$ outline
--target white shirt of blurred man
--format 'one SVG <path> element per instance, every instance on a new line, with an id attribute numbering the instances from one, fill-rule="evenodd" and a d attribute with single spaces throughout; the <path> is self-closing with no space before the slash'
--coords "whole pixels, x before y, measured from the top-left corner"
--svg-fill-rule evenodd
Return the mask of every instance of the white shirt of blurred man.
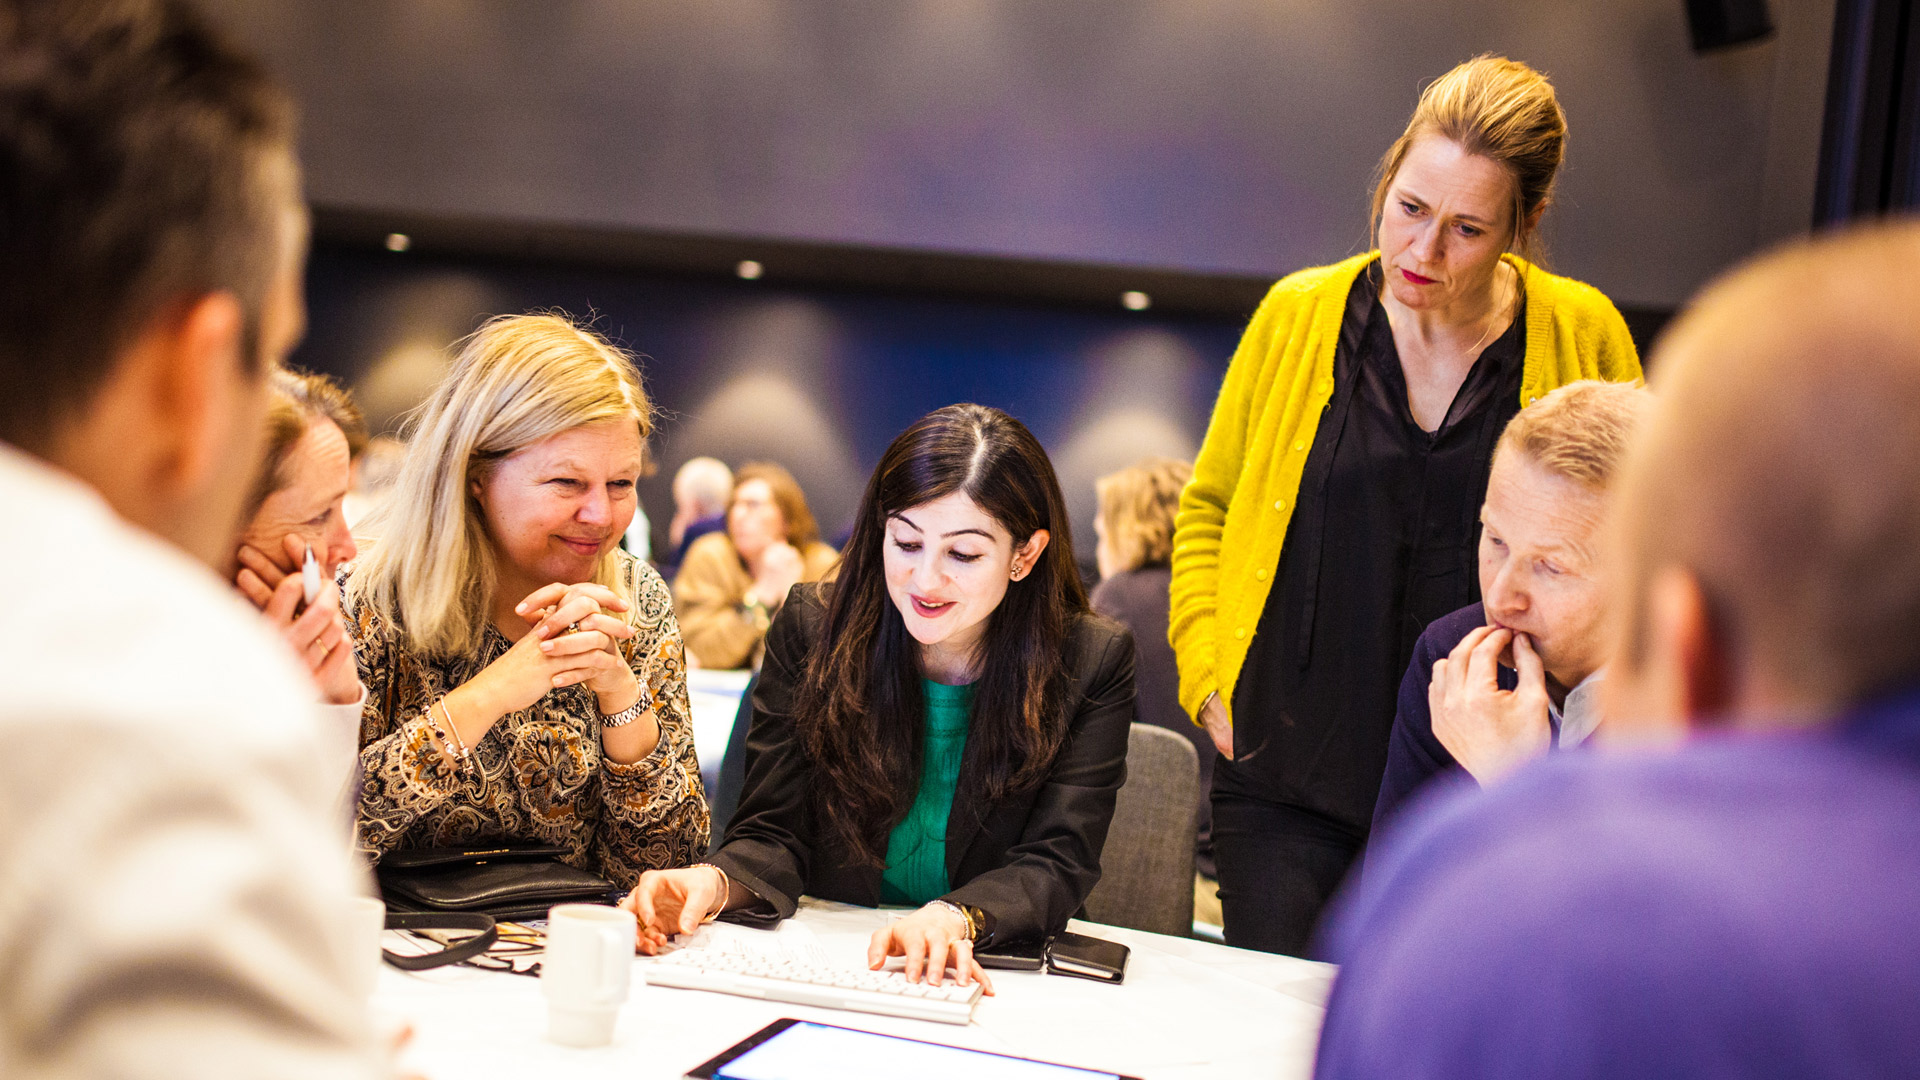
<path id="1" fill-rule="evenodd" d="M 19 292 L 0 305 L 0 381 L 49 387 L 43 397 L 2 401 L 0 574 L 0 984 L 0 1076 L 31 1077 L 369 1077 L 381 1073 L 362 992 L 372 950 L 355 949 L 351 897 L 364 884 L 336 806 L 339 762 L 321 753 L 310 682 L 271 628 L 211 570 L 227 561 L 263 445 L 267 376 L 301 336 L 306 223 L 291 147 L 290 111 L 260 72 L 206 31 L 183 5 L 15 5 L 0 44 L 2 137 L 53 148 L 12 162 L 26 178 L 6 188 L 0 259 Z M 235 175 L 240 160 L 256 189 L 243 226 L 195 199 Z M 69 171 L 112 151 L 133 159 L 98 188 L 75 184 Z M 119 302 L 109 318 L 61 300 L 88 291 Z M 91 340 L 61 356 L 40 338 L 53 331 Z M 89 262 L 81 238 L 132 257 Z M 205 267 L 216 250 L 253 271 Z M 54 289 L 28 314 L 18 298 Z"/>

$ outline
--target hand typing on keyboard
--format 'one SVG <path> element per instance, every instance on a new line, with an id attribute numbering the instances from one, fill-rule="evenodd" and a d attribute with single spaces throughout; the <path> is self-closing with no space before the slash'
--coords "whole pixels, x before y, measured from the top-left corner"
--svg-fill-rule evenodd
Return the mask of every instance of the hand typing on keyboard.
<path id="1" fill-rule="evenodd" d="M 709 864 L 663 871 L 651 870 L 643 872 L 638 883 L 617 905 L 635 913 L 637 925 L 636 949 L 647 956 L 664 952 L 674 934 L 693 934 L 704 922 L 728 908 L 753 898 L 752 892 L 729 882 L 722 871 Z"/>
<path id="2" fill-rule="evenodd" d="M 674 934 L 692 934 L 711 916 L 755 900 L 755 895 L 710 864 L 645 873 L 619 906 L 635 913 L 637 922 L 636 950 L 649 956 L 664 952 Z M 978 982 L 990 996 L 993 992 L 991 982 L 974 959 L 966 919 L 949 906 L 937 902 L 926 905 L 873 934 L 867 955 L 869 969 L 879 970 L 891 956 L 904 958 L 903 970 L 906 980 L 942 986 L 951 968 L 954 981 L 964 988 Z"/>
<path id="3" fill-rule="evenodd" d="M 991 982 L 973 957 L 972 940 L 968 937 L 966 920 L 945 904 L 931 903 L 886 927 L 875 932 L 870 942 L 867 959 L 870 969 L 879 969 L 893 956 L 904 957 L 904 977 L 916 982 L 922 979 L 937 987 L 942 984 L 949 967 L 954 971 L 955 982 L 963 987 L 977 981 L 988 995 L 993 993 Z"/>
<path id="4" fill-rule="evenodd" d="M 983 990 L 980 984 L 935 986 L 907 979 L 903 973 L 834 966 L 826 960 L 823 951 L 816 947 L 781 951 L 742 952 L 721 948 L 688 948 L 663 955 L 643 968 L 647 985 L 705 990 L 816 1007 L 845 1009 L 957 1024 L 967 1024 Z"/>

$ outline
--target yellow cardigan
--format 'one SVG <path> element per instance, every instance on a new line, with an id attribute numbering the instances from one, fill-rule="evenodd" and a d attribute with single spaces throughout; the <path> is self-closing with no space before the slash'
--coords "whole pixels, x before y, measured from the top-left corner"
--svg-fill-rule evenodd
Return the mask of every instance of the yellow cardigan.
<path id="1" fill-rule="evenodd" d="M 1182 494 L 1174 536 L 1169 633 L 1179 670 L 1181 704 L 1195 720 L 1208 695 L 1216 693 L 1230 709 L 1237 680 L 1267 599 L 1317 425 L 1334 389 L 1334 357 L 1348 294 L 1355 279 L 1379 254 L 1372 252 L 1329 266 L 1301 270 L 1276 283 L 1258 309 L 1232 359 L 1190 481 Z M 1623 318 L 1606 296 L 1588 285 L 1548 273 L 1511 254 L 1504 257 L 1523 277 L 1526 301 L 1525 354 L 1520 394 L 1523 407 L 1555 388 L 1580 379 L 1635 381 L 1641 377 L 1640 362 Z"/>

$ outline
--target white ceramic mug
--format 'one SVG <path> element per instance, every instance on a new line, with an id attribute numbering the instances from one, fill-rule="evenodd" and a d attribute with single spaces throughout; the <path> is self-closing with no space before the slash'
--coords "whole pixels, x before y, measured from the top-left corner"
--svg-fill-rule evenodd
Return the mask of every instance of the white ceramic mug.
<path id="1" fill-rule="evenodd" d="M 363 998 L 371 995 L 377 983 L 381 965 L 386 911 L 385 903 L 378 898 L 356 897 L 350 901 L 351 932 L 350 936 L 353 989 Z"/>
<path id="2" fill-rule="evenodd" d="M 628 997 L 634 959 L 637 924 L 633 913 L 619 908 L 586 904 L 566 904 L 550 909 L 544 953 L 541 962 L 541 983 L 549 1005 L 549 1038 L 559 1044 L 581 1047 L 601 1046 L 610 1042 L 618 1012 Z"/>

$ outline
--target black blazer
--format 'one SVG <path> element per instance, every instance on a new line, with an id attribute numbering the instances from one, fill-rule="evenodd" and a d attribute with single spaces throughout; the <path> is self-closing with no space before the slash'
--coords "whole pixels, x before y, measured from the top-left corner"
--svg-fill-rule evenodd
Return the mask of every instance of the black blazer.
<path id="1" fill-rule="evenodd" d="M 1072 684 L 1069 733 L 1048 776 L 1037 787 L 990 804 L 967 789 L 967 762 L 948 822 L 946 860 L 953 902 L 977 906 L 991 916 L 991 930 L 981 944 L 1035 939 L 1061 931 L 1099 879 L 1099 860 L 1121 784 L 1135 703 L 1133 639 L 1128 629 L 1090 612 L 1073 620 L 1065 653 Z M 818 642 L 826 618 L 821 584 L 797 585 L 768 631 L 764 661 L 753 696 L 747 747 L 748 779 L 737 812 L 712 862 L 767 903 L 729 913 L 729 920 L 768 924 L 793 915 L 800 894 L 875 907 L 880 902 L 882 870 L 856 863 L 838 841 L 824 837 L 809 799 L 813 767 L 800 744 L 792 713 L 807 659 Z M 970 758 L 977 744 L 970 740 L 964 753 Z"/>

